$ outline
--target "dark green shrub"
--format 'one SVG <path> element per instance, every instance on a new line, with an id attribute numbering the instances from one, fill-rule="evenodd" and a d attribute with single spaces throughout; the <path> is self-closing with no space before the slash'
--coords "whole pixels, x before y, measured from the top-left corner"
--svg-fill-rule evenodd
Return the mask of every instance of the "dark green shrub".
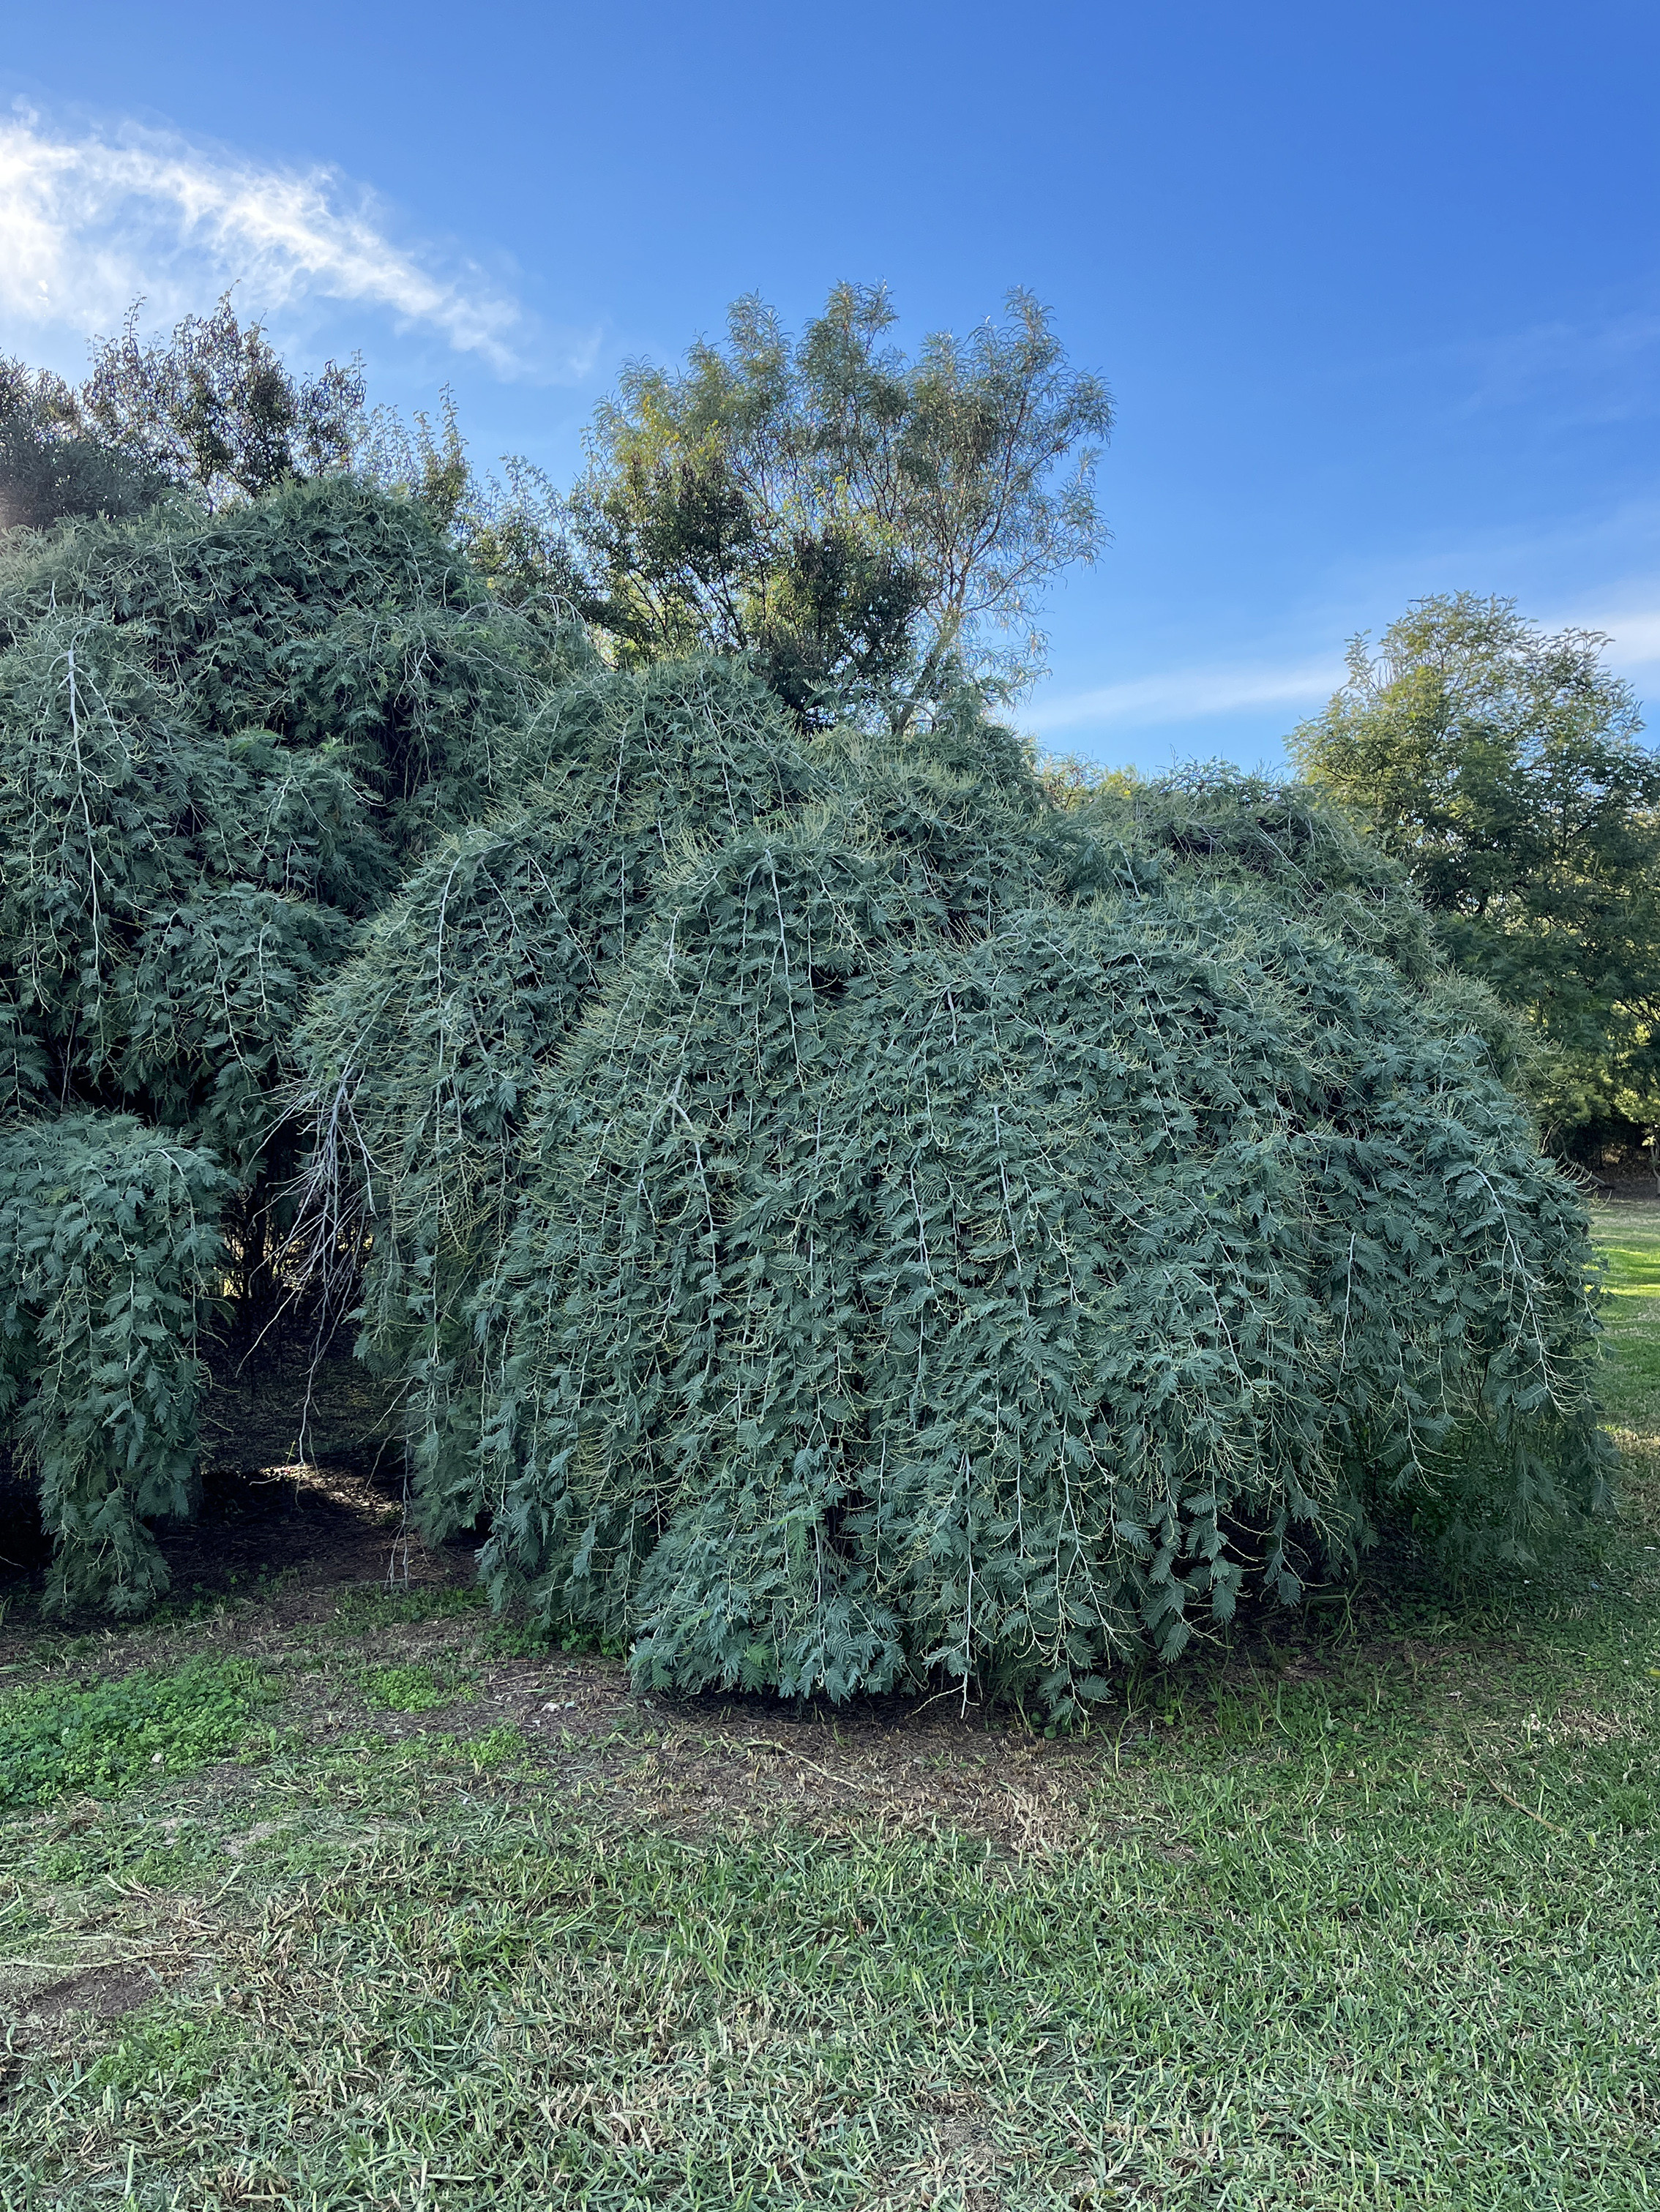
<path id="1" fill-rule="evenodd" d="M 213 1142 L 239 1163 L 251 1160 L 268 1138 L 283 1048 L 304 994 L 344 954 L 353 923 L 387 882 L 391 865 L 366 801 L 337 755 L 286 750 L 262 731 L 228 738 L 202 732 L 128 653 L 125 634 L 115 626 L 57 614 L 37 623 L 0 661 L 0 981 L 12 1107 L 32 1107 L 44 1096 L 119 1099 L 155 1121 Z"/>
<path id="2" fill-rule="evenodd" d="M 386 814 L 382 827 L 400 848 L 436 823 L 468 819 L 491 795 L 493 745 L 542 696 L 550 648 L 544 635 L 490 605 L 483 586 L 417 505 L 385 496 L 345 477 L 301 483 L 211 516 L 187 508 L 161 508 L 134 524 L 89 523 L 20 547 L 0 570 L 0 652 L 18 645 L 53 617 L 119 629 L 125 663 L 146 673 L 197 735 L 268 730 L 286 747 L 331 747 Z"/>
<path id="3" fill-rule="evenodd" d="M 502 615 L 420 510 L 337 477 L 211 517 L 178 505 L 126 524 L 88 524 L 11 546 L 0 569 L 0 1202 L 16 1248 L 0 1434 L 40 1475 L 46 1520 L 60 1544 L 59 1595 L 102 1596 L 131 1609 L 162 1586 L 146 1519 L 185 1510 L 195 1464 L 196 1310 L 203 1296 L 229 1291 L 248 1342 L 278 1304 L 297 1154 L 289 1113 L 293 1034 L 303 1006 L 432 835 L 483 809 L 502 770 L 516 783 L 527 723 L 549 684 L 587 650 Z M 110 1301 L 129 1276 L 147 1310 L 70 1312 L 77 1284 Z M 59 1182 L 85 1199 L 55 1221 L 39 1194 Z M 151 1346 L 143 1364 L 114 1346 L 124 1328 Z"/>
<path id="4" fill-rule="evenodd" d="M 142 1610 L 167 1588 L 167 1571 L 146 1523 L 189 1510 L 195 1488 L 200 1324 L 224 1269 L 218 1214 L 230 1178 L 206 1155 L 125 1117 L 79 1115 L 0 1130 L 0 1423 L 40 1486 L 41 1519 L 58 1547 L 53 1592 L 58 1603 L 99 1601 L 122 1613 Z"/>
<path id="5" fill-rule="evenodd" d="M 312 1220 L 324 1244 L 367 1237 L 359 1351 L 371 1365 L 407 1383 L 423 1463 L 441 1458 L 450 1480 L 467 1480 L 477 1426 L 476 1292 L 496 1263 L 522 1192 L 525 1116 L 540 1076 L 611 969 L 650 922 L 655 884 L 684 853 L 829 789 L 767 690 L 733 662 L 694 660 L 617 677 L 587 678 L 556 692 L 528 726 L 520 752 L 529 804 L 445 842 L 410 878 L 312 1016 L 301 1042 L 309 1060 L 306 1103 L 313 1124 Z"/>
<path id="6" fill-rule="evenodd" d="M 378 904 L 429 832 L 483 811 L 505 757 L 516 787 L 523 727 L 550 677 L 566 668 L 538 636 L 465 596 L 476 586 L 417 510 L 338 480 L 299 487 L 218 518 L 167 512 L 131 526 L 90 526 L 47 544 L 0 580 L 0 998 L 14 1091 L 119 1101 L 168 1126 L 195 1126 L 244 1159 L 268 1139 L 286 1040 L 304 994 L 344 953 L 353 924 Z"/>

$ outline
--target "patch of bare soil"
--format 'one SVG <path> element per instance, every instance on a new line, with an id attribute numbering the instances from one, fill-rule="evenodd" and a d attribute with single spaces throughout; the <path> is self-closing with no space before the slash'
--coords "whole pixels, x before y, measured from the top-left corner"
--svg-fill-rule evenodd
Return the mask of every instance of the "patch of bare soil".
<path id="1" fill-rule="evenodd" d="M 106 2020 L 122 2017 L 153 1998 L 161 1986 L 159 1978 L 149 1969 L 138 1966 L 111 1965 L 86 1969 L 57 1979 L 30 1994 L 17 2008 L 23 2023 L 45 2027 L 66 2026 L 76 2014 Z"/>
<path id="2" fill-rule="evenodd" d="M 885 1826 L 978 1837 L 1017 1857 L 1041 1856 L 1076 1846 L 1080 1798 L 1098 1778 L 1105 1744 L 1066 1746 L 1000 1727 L 993 1734 L 958 1717 L 855 1725 L 815 1717 L 794 1723 L 769 1713 L 761 1734 L 728 1717 L 685 1727 L 679 1715 L 664 1713 L 668 1724 L 655 1744 L 617 1762 L 608 1793 L 611 1807 L 662 1832 L 693 1832 L 737 1817 L 834 1826 L 873 1816 Z"/>
<path id="3" fill-rule="evenodd" d="M 293 1464 L 339 1463 L 376 1473 L 401 1473 L 401 1447 L 394 1387 L 374 1378 L 351 1355 L 350 1332 L 344 1329 L 320 1357 L 299 1332 L 286 1339 L 271 1339 L 245 1351 L 225 1342 L 210 1348 L 210 1385 L 203 1401 L 201 1423 L 207 1470 L 249 1474 Z"/>
<path id="4" fill-rule="evenodd" d="M 7 2094 L 18 2063 L 28 2053 L 90 2054 L 110 2041 L 109 2024 L 199 1976 L 213 1954 L 222 1922 L 209 1903 L 126 1881 L 114 1893 L 106 1886 L 41 1890 L 32 1946 L 40 1955 L 0 1961 L 0 2099 Z"/>
<path id="5" fill-rule="evenodd" d="M 435 1550 L 405 1526 L 404 1454 L 391 1393 L 364 1372 L 343 1346 L 319 1364 L 295 1346 L 259 1351 L 241 1361 L 220 1346 L 204 1410 L 204 1463 L 198 1509 L 191 1522 L 157 1528 L 176 1606 L 276 1584 L 301 1612 L 307 1595 L 331 1587 L 392 1580 L 404 1588 L 470 1579 L 472 1545 L 467 1539 Z M 15 1601 L 40 1584 L 49 1559 L 31 1491 L 16 1480 L 0 1486 L 0 1601 Z M 102 1617 L 72 1626 L 103 1628 Z"/>
<path id="6" fill-rule="evenodd" d="M 158 1534 L 177 1601 L 225 1595 L 265 1583 L 281 1584 L 283 1613 L 309 1612 L 308 1595 L 338 1586 L 392 1582 L 400 1587 L 426 1587 L 472 1577 L 471 1543 L 432 1547 L 405 1523 L 400 1458 L 395 1475 L 385 1467 L 338 1462 L 278 1464 L 250 1473 L 218 1469 L 205 1476 L 201 1506 L 193 1522 Z"/>

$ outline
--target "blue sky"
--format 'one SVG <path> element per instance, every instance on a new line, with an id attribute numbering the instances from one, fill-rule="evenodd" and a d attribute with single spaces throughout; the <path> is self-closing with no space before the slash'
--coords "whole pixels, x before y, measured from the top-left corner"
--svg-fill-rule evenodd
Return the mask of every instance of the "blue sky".
<path id="1" fill-rule="evenodd" d="M 232 281 L 298 359 L 362 349 L 375 398 L 420 405 L 449 381 L 478 455 L 520 450 L 568 478 L 593 404 L 628 356 L 672 358 L 751 289 L 799 322 L 841 276 L 889 283 L 908 336 L 980 320 L 1018 283 L 1050 303 L 1073 356 L 1108 376 L 1120 418 L 1099 481 L 1114 544 L 1051 599 L 1051 675 L 1026 703 L 1024 721 L 1055 749 L 1155 768 L 1190 754 L 1274 763 L 1282 735 L 1332 688 L 1348 634 L 1379 627 L 1417 593 L 1456 588 L 1512 594 L 1538 619 L 1602 627 L 1639 692 L 1660 697 L 1660 12 L 1650 0 L 1359 4 L 1027 4 L 848 0 L 833 9 L 716 4 L 290 4 L 277 10 L 67 1 L 5 12 L 0 52 L 0 347 L 72 372 L 138 289 L 160 325 Z"/>

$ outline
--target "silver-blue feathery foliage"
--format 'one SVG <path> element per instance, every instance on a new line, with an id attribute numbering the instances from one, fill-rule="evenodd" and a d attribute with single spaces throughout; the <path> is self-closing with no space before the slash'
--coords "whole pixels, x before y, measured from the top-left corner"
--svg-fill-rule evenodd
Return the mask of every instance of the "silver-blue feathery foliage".
<path id="1" fill-rule="evenodd" d="M 803 746 L 755 683 L 730 664 L 695 662 L 587 680 L 556 697 L 526 739 L 524 805 L 437 848 L 315 1007 L 305 1036 L 320 1188 L 354 1193 L 368 1247 L 363 1349 L 407 1382 L 424 1510 L 435 1529 L 489 1522 L 482 1567 L 495 1591 L 626 1639 L 642 1682 L 840 1697 L 931 1678 L 1018 1691 L 1064 1714 L 1138 1643 L 1168 1656 L 1254 1591 L 1286 1603 L 1348 1566 L 1379 1527 L 1412 1524 L 1456 1555 L 1517 1559 L 1602 1496 L 1584 1216 L 1504 1079 L 1517 1042 L 1489 1000 L 1438 974 L 1420 913 L 1399 873 L 1305 792 L 1205 773 L 1070 815 L 1048 806 L 1014 742 L 965 714 L 897 757 L 841 736 Z"/>
<path id="2" fill-rule="evenodd" d="M 307 1000 L 438 830 L 486 809 L 550 681 L 587 651 L 502 613 L 419 509 L 341 478 L 299 486 L 220 515 L 165 507 L 137 520 L 9 538 L 0 567 L 0 1460 L 38 1483 L 62 1597 L 136 1610 L 167 1586 L 149 1523 L 189 1506 L 198 1457 L 198 1322 L 229 1285 L 270 1279 L 292 1213 L 291 1038 Z"/>

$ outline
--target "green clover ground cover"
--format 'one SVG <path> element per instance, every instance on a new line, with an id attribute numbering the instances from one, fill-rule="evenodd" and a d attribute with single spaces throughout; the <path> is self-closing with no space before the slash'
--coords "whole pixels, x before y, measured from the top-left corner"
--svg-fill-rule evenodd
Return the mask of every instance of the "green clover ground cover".
<path id="1" fill-rule="evenodd" d="M 270 1690 L 257 1668 L 248 1662 L 194 1660 L 173 1670 L 139 1669 L 114 1680 L 51 1684 L 0 1698 L 0 1808 L 43 1805 L 73 1790 L 110 1796 L 158 1770 L 180 1775 L 246 1747 L 252 1717 Z"/>
<path id="2" fill-rule="evenodd" d="M 1611 1261 L 1609 1415 L 1628 1452 L 1627 1523 L 1601 1552 L 1513 1587 L 1392 1586 L 1321 1637 L 1299 1622 L 1274 1641 L 1127 1680 L 1104 1729 L 1053 1746 L 970 1727 L 895 1739 L 933 1756 L 860 1765 L 830 1725 L 811 1735 L 798 1805 L 642 1818 L 612 1749 L 573 1738 L 563 1766 L 502 1717 L 469 1738 L 459 1705 L 438 1734 L 282 1741 L 266 1765 L 157 1782 L 66 1824 L 51 1810 L 11 1815 L 0 1951 L 11 1960 L 77 1911 L 112 1911 L 129 1947 L 180 1912 L 197 1932 L 165 1995 L 75 2042 L 18 2036 L 0 2129 L 0 2203 L 40 2212 L 283 2205 L 313 2212 L 572 2206 L 594 2212 L 796 2212 L 796 2208 L 1446 2208 L 1446 2212 L 1627 2212 L 1660 2203 L 1660 1554 L 1654 1448 L 1660 1405 L 1660 1219 L 1627 1206 L 1599 1224 Z M 430 1629 L 377 1625 L 371 1649 L 311 1650 L 326 1696 L 374 1720 L 363 1688 L 380 1664 L 446 1668 Z M 626 1757 L 650 1768 L 710 1715 L 636 1707 Z M 1025 1803 L 1031 1823 L 949 1818 L 927 1794 L 968 1775 L 988 1805 Z M 587 1656 L 568 1664 L 573 1683 L 616 1682 L 617 1669 Z M 782 1724 L 759 1705 L 730 1723 L 741 1739 Z"/>

